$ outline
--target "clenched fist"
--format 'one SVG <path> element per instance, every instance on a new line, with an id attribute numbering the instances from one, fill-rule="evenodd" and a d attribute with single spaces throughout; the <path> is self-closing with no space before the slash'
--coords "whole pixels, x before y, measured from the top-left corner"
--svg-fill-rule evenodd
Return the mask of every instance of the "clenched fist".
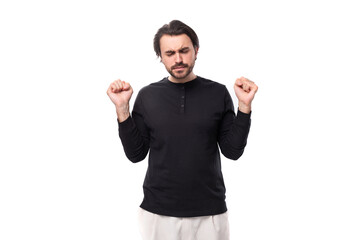
<path id="1" fill-rule="evenodd" d="M 256 91 L 257 93 L 258 87 L 255 83 L 244 77 L 243 77 L 236 79 L 234 86 L 235 93 L 238 99 L 239 110 L 244 113 L 250 113 L 251 109 L 251 103 L 254 98 Z"/>
<path id="2" fill-rule="evenodd" d="M 117 107 L 125 106 L 128 105 L 133 92 L 133 90 L 129 83 L 122 81 L 119 79 L 110 84 L 110 85 L 107 91 L 107 93 L 111 100 L 115 105 Z"/>
<path id="3" fill-rule="evenodd" d="M 119 79 L 111 83 L 107 91 L 107 94 L 115 105 L 119 121 L 121 122 L 125 120 L 130 116 L 129 109 L 129 102 L 131 97 L 133 93 L 133 90 L 129 83 L 122 81 Z"/>

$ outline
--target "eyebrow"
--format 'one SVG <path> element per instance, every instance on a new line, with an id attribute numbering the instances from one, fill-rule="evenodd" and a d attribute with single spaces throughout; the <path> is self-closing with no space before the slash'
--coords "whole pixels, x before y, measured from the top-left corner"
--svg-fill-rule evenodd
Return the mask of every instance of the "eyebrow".
<path id="1" fill-rule="evenodd" d="M 180 49 L 179 52 L 182 52 L 191 49 L 188 47 L 184 47 Z M 169 50 L 164 53 L 169 54 L 176 52 L 173 50 Z"/>
<path id="2" fill-rule="evenodd" d="M 181 48 L 179 51 L 189 50 L 191 48 L 187 47 L 183 47 L 185 48 Z"/>

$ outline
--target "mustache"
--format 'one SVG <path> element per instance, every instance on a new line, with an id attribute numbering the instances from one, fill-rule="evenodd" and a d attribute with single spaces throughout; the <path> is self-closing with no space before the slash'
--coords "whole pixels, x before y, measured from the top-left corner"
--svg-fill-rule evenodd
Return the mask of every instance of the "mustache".
<path id="1" fill-rule="evenodd" d="M 178 64 L 177 64 L 171 67 L 171 69 L 174 69 L 178 67 L 184 67 L 184 68 L 189 66 L 186 64 L 180 63 Z"/>

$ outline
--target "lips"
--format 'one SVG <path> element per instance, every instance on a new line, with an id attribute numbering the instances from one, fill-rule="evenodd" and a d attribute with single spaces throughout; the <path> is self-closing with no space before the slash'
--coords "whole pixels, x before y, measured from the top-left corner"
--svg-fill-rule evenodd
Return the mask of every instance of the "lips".
<path id="1" fill-rule="evenodd" d="M 175 66 L 171 68 L 174 70 L 182 70 L 188 66 L 186 65 L 182 65 L 180 66 Z"/>

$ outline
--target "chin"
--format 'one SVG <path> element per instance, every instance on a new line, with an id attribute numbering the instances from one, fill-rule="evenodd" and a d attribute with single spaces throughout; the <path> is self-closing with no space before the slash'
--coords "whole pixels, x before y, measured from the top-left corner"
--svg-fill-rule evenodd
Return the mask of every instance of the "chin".
<path id="1" fill-rule="evenodd" d="M 174 78 L 179 79 L 184 79 L 191 73 L 187 72 L 180 74 L 172 72 L 172 74 L 171 74 Z"/>

